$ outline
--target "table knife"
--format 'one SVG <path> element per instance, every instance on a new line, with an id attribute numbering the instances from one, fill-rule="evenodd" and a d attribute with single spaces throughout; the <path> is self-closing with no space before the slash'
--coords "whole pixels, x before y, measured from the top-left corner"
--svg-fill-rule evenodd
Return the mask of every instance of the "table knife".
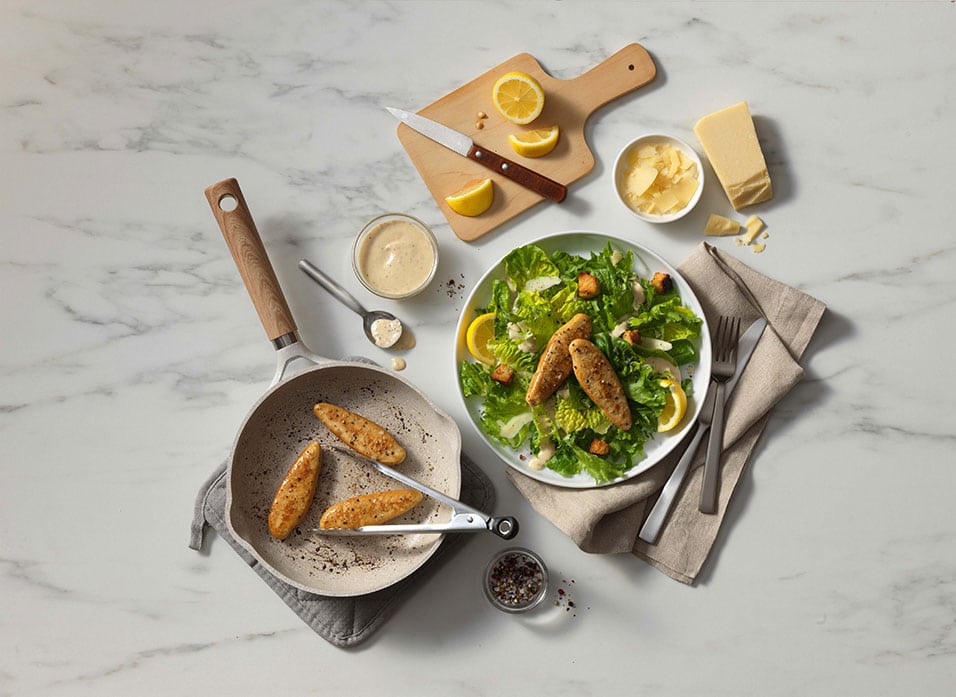
<path id="1" fill-rule="evenodd" d="M 391 114 L 417 132 L 461 155 L 470 159 L 544 197 L 559 203 L 565 199 L 567 191 L 564 185 L 476 144 L 469 136 L 428 118 L 396 108 L 385 107 Z"/>
<path id="2" fill-rule="evenodd" d="M 689 469 L 697 449 L 709 428 L 709 424 L 699 424 L 692 440 L 663 488 L 659 497 L 647 518 L 639 534 L 639 538 L 651 544 L 656 543 L 664 522 L 672 507 Z M 732 393 L 756 346 L 767 324 L 766 319 L 758 318 L 739 339 L 737 348 L 738 360 L 734 376 L 728 381 L 725 392 L 727 399 Z M 711 383 L 701 411 L 713 408 L 715 389 Z"/>

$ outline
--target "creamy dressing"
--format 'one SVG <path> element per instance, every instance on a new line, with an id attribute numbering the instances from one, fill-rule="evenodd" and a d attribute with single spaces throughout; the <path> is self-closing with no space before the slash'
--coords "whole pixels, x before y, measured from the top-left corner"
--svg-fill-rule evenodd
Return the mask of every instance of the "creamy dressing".
<path id="1" fill-rule="evenodd" d="M 536 470 L 542 470 L 547 462 L 555 453 L 555 444 L 548 438 L 543 438 L 540 443 L 539 453 L 530 460 L 528 464 L 531 469 Z"/>
<path id="2" fill-rule="evenodd" d="M 425 232 L 416 224 L 403 220 L 389 220 L 378 224 L 370 230 L 361 242 L 358 255 L 359 270 L 370 285 L 377 290 L 392 296 L 406 295 L 419 289 L 428 279 L 434 264 L 435 254 L 432 244 Z"/>
<path id="3" fill-rule="evenodd" d="M 374 343 L 381 348 L 388 348 L 395 344 L 401 336 L 403 331 L 402 323 L 397 319 L 377 319 L 371 323 L 370 329 Z"/>
<path id="4" fill-rule="evenodd" d="M 519 350 L 525 353 L 537 353 L 537 343 L 534 336 L 527 328 L 523 322 L 517 323 L 508 323 L 507 328 L 508 338 L 514 341 L 519 341 L 518 346 Z"/>

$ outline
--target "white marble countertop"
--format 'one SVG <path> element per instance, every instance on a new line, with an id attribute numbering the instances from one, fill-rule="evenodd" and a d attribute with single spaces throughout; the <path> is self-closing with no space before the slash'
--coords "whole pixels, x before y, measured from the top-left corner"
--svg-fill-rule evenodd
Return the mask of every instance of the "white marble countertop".
<path id="1" fill-rule="evenodd" d="M 172 2 L 0 2 L 0 284 L 4 338 L 0 348 L 0 695 L 255 694 L 487 694 L 949 694 L 956 679 L 956 522 L 953 512 L 953 361 L 956 258 L 952 225 L 956 5 L 938 3 L 670 3 Z M 808 377 L 775 410 L 702 577 L 692 588 L 673 581 L 633 556 L 588 556 L 528 507 L 471 429 L 451 384 L 453 328 L 471 283 L 510 247 L 549 232 L 581 228 L 625 234 L 679 263 L 699 241 L 706 212 L 727 206 L 714 185 L 691 217 L 663 228 L 636 221 L 611 196 L 610 170 L 620 146 L 639 132 L 662 129 L 697 143 L 690 128 L 698 117 L 745 98 L 759 116 L 777 196 L 759 209 L 771 235 L 761 256 L 719 238 L 719 249 L 826 302 L 829 309 L 803 361 Z M 219 538 L 201 555 L 186 547 L 196 489 L 228 452 L 237 427 L 272 375 L 273 357 L 202 193 L 207 185 L 233 175 L 241 182 L 306 342 L 325 357 L 362 353 L 385 363 L 389 355 L 365 343 L 359 321 L 296 270 L 298 258 L 310 257 L 371 306 L 346 260 L 351 238 L 367 218 L 397 209 L 427 220 L 440 238 L 441 262 L 434 285 L 414 301 L 373 303 L 401 314 L 418 337 L 404 374 L 463 425 L 464 444 L 497 485 L 499 508 L 522 518 L 520 543 L 540 551 L 560 579 L 573 579 L 576 611 L 546 625 L 522 622 L 494 611 L 480 594 L 477 574 L 501 541 L 487 535 L 472 540 L 369 641 L 357 650 L 336 649 L 309 630 Z M 565 206 L 540 205 L 474 244 L 456 239 L 398 142 L 386 105 L 421 107 L 517 53 L 532 52 L 555 77 L 572 78 L 632 41 L 646 46 L 660 67 L 656 82 L 596 112 L 587 133 L 598 162 Z"/>

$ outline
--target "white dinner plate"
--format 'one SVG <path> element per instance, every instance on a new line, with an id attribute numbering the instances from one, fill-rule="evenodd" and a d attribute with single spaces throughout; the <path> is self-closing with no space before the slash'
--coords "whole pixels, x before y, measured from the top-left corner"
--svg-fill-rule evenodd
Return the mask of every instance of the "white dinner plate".
<path id="1" fill-rule="evenodd" d="M 535 470 L 527 464 L 532 456 L 529 449 L 516 450 L 505 446 L 488 437 L 479 427 L 482 399 L 476 396 L 465 398 L 457 375 L 458 366 L 462 360 L 474 360 L 468 350 L 465 338 L 468 325 L 476 315 L 475 310 L 489 305 L 493 281 L 504 278 L 503 259 L 487 271 L 474 287 L 461 314 L 456 332 L 455 363 L 457 389 L 477 434 L 506 464 L 521 473 L 545 483 L 572 488 L 589 488 L 613 484 L 636 476 L 651 468 L 677 447 L 695 423 L 710 380 L 712 354 L 710 336 L 702 306 L 686 281 L 672 265 L 648 248 L 622 238 L 597 232 L 576 231 L 553 234 L 531 241 L 549 254 L 559 250 L 575 255 L 590 256 L 591 252 L 600 253 L 609 241 L 614 249 L 633 252 L 634 270 L 642 278 L 651 278 L 656 271 L 671 274 L 684 305 L 704 321 L 697 342 L 699 357 L 697 366 L 683 366 L 683 378 L 691 377 L 694 397 L 689 398 L 687 411 L 680 425 L 667 433 L 657 434 L 644 445 L 644 455 L 620 478 L 598 485 L 589 473 L 566 476 L 549 469 Z"/>

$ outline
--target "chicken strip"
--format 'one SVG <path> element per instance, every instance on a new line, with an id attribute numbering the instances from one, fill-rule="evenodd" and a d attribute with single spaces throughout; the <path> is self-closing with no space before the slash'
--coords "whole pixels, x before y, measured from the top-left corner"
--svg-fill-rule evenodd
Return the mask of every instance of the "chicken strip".
<path id="1" fill-rule="evenodd" d="M 632 427 L 632 418 L 629 405 L 619 379 L 611 363 L 596 345 L 587 339 L 574 339 L 570 345 L 570 353 L 574 374 L 583 390 L 616 427 L 626 431 Z"/>
<path id="2" fill-rule="evenodd" d="M 318 442 L 311 441 L 292 464 L 277 491 L 271 505 L 268 517 L 268 526 L 271 536 L 281 540 L 287 538 L 305 516 L 311 506 L 316 490 L 318 476 L 322 465 L 321 449 Z"/>
<path id="3" fill-rule="evenodd" d="M 389 432 L 374 422 L 346 409 L 330 403 L 319 403 L 314 406 L 315 416 L 336 436 L 356 452 L 389 466 L 400 464 L 405 459 L 406 451 Z"/>
<path id="4" fill-rule="evenodd" d="M 592 328 L 590 316 L 579 312 L 553 334 L 541 356 L 537 367 L 531 379 L 525 401 L 532 406 L 540 405 L 557 390 L 572 373 L 572 363 L 568 348 L 574 339 L 586 339 L 590 337 Z"/>
<path id="5" fill-rule="evenodd" d="M 321 529 L 352 529 L 368 525 L 382 524 L 405 513 L 413 508 L 423 500 L 423 494 L 416 490 L 402 490 L 385 491 L 360 495 L 331 505 L 322 515 L 319 524 Z"/>

